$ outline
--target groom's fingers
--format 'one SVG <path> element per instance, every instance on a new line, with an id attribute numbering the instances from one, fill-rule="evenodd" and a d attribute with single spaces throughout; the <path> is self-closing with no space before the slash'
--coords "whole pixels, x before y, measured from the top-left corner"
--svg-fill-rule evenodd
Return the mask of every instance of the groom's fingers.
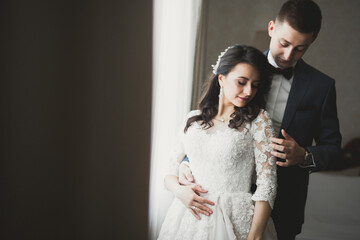
<path id="1" fill-rule="evenodd" d="M 289 160 L 284 161 L 286 162 L 277 161 L 276 163 L 277 165 L 282 167 L 286 167 L 290 166 L 289 161 Z"/>
<path id="2" fill-rule="evenodd" d="M 187 164 L 183 163 L 181 163 L 179 167 L 179 183 L 184 185 L 188 185 L 193 184 L 193 177 L 190 169 Z"/>
<path id="3" fill-rule="evenodd" d="M 285 139 L 290 140 L 294 140 L 288 133 L 287 134 L 283 128 L 281 131 L 281 132 Z"/>
<path id="4" fill-rule="evenodd" d="M 288 158 L 287 157 L 285 153 L 281 153 L 276 151 L 271 151 L 271 155 L 272 155 L 279 158 L 284 159 Z"/>
<path id="5" fill-rule="evenodd" d="M 189 182 L 193 182 L 193 177 L 191 171 L 189 170 L 190 171 L 186 173 L 186 178 Z"/>
<path id="6" fill-rule="evenodd" d="M 272 138 L 269 139 L 274 143 L 276 143 L 280 145 L 285 145 L 285 141 L 287 140 L 284 139 L 272 137 Z"/>
<path id="7" fill-rule="evenodd" d="M 188 177 L 184 174 L 180 173 L 179 176 L 179 183 L 183 185 L 189 185 L 194 184 L 193 182 L 188 180 Z"/>
<path id="8" fill-rule="evenodd" d="M 182 175 L 180 175 L 179 178 L 179 183 L 183 185 L 189 185 L 194 184 L 192 182 L 188 181 L 186 177 Z"/>
<path id="9" fill-rule="evenodd" d="M 285 147 L 281 145 L 273 144 L 269 144 L 269 146 L 275 150 L 283 152 L 285 151 Z"/>

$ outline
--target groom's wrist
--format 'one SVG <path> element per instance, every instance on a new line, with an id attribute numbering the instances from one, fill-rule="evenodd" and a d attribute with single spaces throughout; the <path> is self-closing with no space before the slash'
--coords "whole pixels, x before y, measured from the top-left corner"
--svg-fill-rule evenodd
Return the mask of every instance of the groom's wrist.
<path id="1" fill-rule="evenodd" d="M 300 165 L 300 167 L 311 167 L 315 166 L 314 159 L 312 152 L 309 151 L 305 148 L 304 147 L 305 152 L 304 156 L 303 161 Z"/>

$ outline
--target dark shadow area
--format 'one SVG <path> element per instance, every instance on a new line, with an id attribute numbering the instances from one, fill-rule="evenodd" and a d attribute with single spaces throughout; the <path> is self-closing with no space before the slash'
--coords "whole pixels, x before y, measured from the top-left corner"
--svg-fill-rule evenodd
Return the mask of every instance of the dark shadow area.
<path id="1" fill-rule="evenodd" d="M 131 2 L 115 1 L 1 1 L 0 8 L 1 49 L 0 105 L 1 113 L 0 130 L 1 134 L 0 189 L 0 239 L 148 239 L 148 186 L 150 159 L 151 95 L 152 68 L 152 1 L 136 0 Z"/>

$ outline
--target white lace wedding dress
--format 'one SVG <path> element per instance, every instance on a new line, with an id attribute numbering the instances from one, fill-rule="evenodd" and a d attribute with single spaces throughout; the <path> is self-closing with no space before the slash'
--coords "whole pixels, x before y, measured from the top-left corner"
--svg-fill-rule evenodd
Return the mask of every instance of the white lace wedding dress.
<path id="1" fill-rule="evenodd" d="M 169 170 L 167 174 L 178 175 L 178 165 L 186 154 L 190 160 L 191 169 L 196 183 L 208 190 L 207 194 L 200 195 L 214 202 L 215 206 L 208 206 L 214 211 L 210 216 L 200 215 L 202 220 L 197 220 L 184 205 L 181 201 L 175 198 L 168 211 L 159 235 L 159 239 L 207 240 L 246 239 L 249 231 L 254 211 L 255 201 L 266 201 L 273 207 L 276 191 L 276 169 L 275 158 L 270 155 L 271 150 L 268 145 L 273 134 L 272 124 L 267 112 L 262 109 L 259 115 L 252 123 L 246 123 L 238 130 L 229 128 L 226 124 L 216 121 L 214 126 L 206 130 L 195 121 L 185 134 L 182 127 L 174 157 L 169 160 Z M 276 239 L 276 232 L 272 220 L 269 219 L 264 235 L 264 240 L 271 240 Z M 257 190 L 253 195 L 250 190 L 254 172 L 256 173 L 256 180 Z M 189 113 L 187 118 L 201 113 L 197 110 Z"/>

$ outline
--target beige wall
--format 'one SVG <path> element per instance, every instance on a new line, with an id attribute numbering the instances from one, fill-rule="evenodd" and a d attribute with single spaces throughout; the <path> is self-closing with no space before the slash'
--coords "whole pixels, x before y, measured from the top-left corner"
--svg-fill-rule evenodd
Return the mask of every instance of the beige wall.
<path id="1" fill-rule="evenodd" d="M 0 188 L 0 239 L 60 239 L 95 239 L 148 239 L 148 192 L 150 157 L 151 94 L 152 68 L 152 1 L 144 0 L 124 1 L 2 1 L 0 5 L 1 52 L 0 103 L 1 115 Z"/>
<path id="2" fill-rule="evenodd" d="M 316 68 L 322 71 L 336 80 L 338 113 L 340 121 L 340 127 L 343 137 L 343 145 L 353 138 L 360 137 L 360 128 L 358 125 L 360 117 L 360 94 L 358 93 L 360 89 L 360 82 L 358 79 L 360 75 L 360 62 L 358 56 L 360 56 L 360 49 L 359 45 L 360 39 L 360 2 L 356 0 L 318 0 L 316 1 L 322 10 L 323 18 L 322 28 L 318 38 L 305 55 L 304 59 Z M 203 62 L 201 79 L 205 79 L 207 75 L 211 72 L 211 65 L 214 64 L 219 53 L 229 45 L 237 43 L 252 45 L 257 47 L 261 50 L 266 50 L 268 45 L 267 28 L 268 22 L 274 19 L 284 1 L 278 0 L 254 0 L 250 1 L 228 0 L 208 0 L 206 5 L 207 9 L 207 22 L 205 38 L 206 40 L 205 53 Z"/>

